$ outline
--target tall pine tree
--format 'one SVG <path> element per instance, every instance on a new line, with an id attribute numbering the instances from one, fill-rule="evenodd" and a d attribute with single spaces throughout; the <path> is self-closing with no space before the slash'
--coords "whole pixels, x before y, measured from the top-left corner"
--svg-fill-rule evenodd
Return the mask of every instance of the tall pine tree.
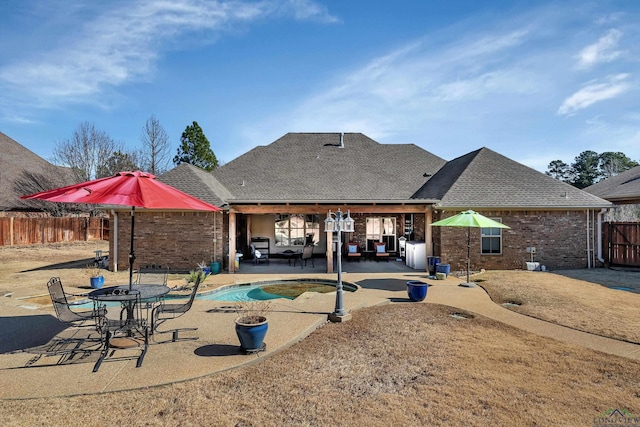
<path id="1" fill-rule="evenodd" d="M 214 170 L 218 165 L 218 161 L 214 153 L 210 148 L 210 144 L 203 131 L 196 121 L 193 121 L 192 125 L 187 126 L 180 139 L 181 143 L 173 160 L 176 165 L 183 163 L 188 163 L 208 171 Z"/>

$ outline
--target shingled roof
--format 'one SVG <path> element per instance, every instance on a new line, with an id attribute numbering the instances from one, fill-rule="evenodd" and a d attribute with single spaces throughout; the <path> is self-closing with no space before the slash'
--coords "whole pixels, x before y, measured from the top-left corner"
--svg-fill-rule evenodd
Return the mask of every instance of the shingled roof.
<path id="1" fill-rule="evenodd" d="M 640 203 L 640 166 L 635 167 L 617 175 L 606 179 L 584 189 L 587 192 L 591 194 L 613 202 L 617 202 Z"/>
<path id="2" fill-rule="evenodd" d="M 332 202 L 386 202 L 409 201 L 416 188 L 420 188 L 446 161 L 413 144 L 381 144 L 360 133 L 289 133 L 267 146 L 259 146 L 213 171 L 213 175 L 232 195 L 230 201 L 235 203 Z"/>
<path id="3" fill-rule="evenodd" d="M 42 205 L 36 201 L 26 201 L 19 199 L 19 196 L 46 189 L 37 186 L 51 183 L 51 188 L 73 183 L 71 169 L 53 165 L 26 148 L 5 134 L 0 132 L 0 177 L 0 210 L 28 209 L 35 208 Z"/>
<path id="4" fill-rule="evenodd" d="M 492 208 L 505 209 L 564 208 L 568 209 L 609 207 L 611 204 L 607 201 L 562 182 L 512 160 L 487 148 L 482 148 L 450 161 L 437 172 L 413 197 L 423 199 L 439 199 L 438 207 L 456 209 L 473 209 Z"/>
<path id="5" fill-rule="evenodd" d="M 216 206 L 224 206 L 225 200 L 231 198 L 231 194 L 218 181 L 212 174 L 190 164 L 184 163 L 175 168 L 157 177 L 159 181 L 172 186 L 201 200 Z"/>

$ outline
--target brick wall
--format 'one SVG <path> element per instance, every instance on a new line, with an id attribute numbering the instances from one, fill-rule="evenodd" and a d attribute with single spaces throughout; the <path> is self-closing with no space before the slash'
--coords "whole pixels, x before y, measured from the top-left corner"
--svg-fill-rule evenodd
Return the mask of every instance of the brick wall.
<path id="1" fill-rule="evenodd" d="M 225 242 L 223 238 L 224 234 L 223 226 L 224 214 L 208 212 L 169 212 L 141 211 L 135 213 L 135 237 L 134 250 L 136 258 L 133 269 L 150 266 L 183 270 L 191 270 L 203 261 L 208 264 L 212 260 L 221 260 Z M 131 221 L 129 213 L 120 212 L 118 219 L 118 271 L 128 270 L 129 264 Z M 114 243 L 113 238 L 110 242 L 110 255 L 114 253 Z M 110 216 L 110 229 L 114 230 L 114 218 Z M 215 219 L 215 234 L 217 241 L 214 254 L 214 217 Z M 113 269 L 114 256 L 110 257 L 110 268 Z"/>
<path id="2" fill-rule="evenodd" d="M 534 256 L 534 261 L 538 262 L 550 269 L 575 268 L 587 268 L 586 211 L 552 211 L 538 212 L 495 211 L 481 213 L 486 217 L 502 219 L 502 223 L 512 228 L 502 230 L 502 255 L 482 255 L 480 245 L 480 228 L 471 228 L 470 270 L 475 271 L 482 269 L 525 269 L 525 262 L 531 261 L 531 255 L 525 251 L 527 247 L 536 247 L 537 252 Z M 466 270 L 468 228 L 433 227 L 435 255 L 441 257 L 441 263 L 451 264 L 452 271 Z M 436 219 L 441 219 L 452 215 L 447 215 Z"/>

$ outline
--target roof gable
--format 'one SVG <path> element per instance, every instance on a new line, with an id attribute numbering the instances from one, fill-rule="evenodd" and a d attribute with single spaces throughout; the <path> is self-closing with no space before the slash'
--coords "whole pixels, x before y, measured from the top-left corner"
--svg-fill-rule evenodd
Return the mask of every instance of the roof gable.
<path id="1" fill-rule="evenodd" d="M 294 202 L 350 201 L 378 201 L 409 200 L 415 189 L 420 187 L 430 175 L 434 174 L 446 161 L 412 144 L 381 144 L 360 133 L 288 133 L 269 145 L 257 147 L 234 160 L 211 172 L 231 193 L 235 201 Z"/>
<path id="2" fill-rule="evenodd" d="M 43 203 L 39 201 L 20 200 L 20 196 L 74 183 L 73 177 L 69 168 L 53 165 L 26 148 L 0 131 L 0 151 L 2 155 L 0 159 L 0 210 L 39 208 Z"/>
<path id="3" fill-rule="evenodd" d="M 216 206 L 222 206 L 231 195 L 218 181 L 211 173 L 190 164 L 183 163 L 175 168 L 158 176 L 157 179 L 162 182 L 176 188 L 201 200 Z"/>
<path id="4" fill-rule="evenodd" d="M 587 192 L 596 196 L 612 201 L 629 201 L 637 203 L 640 199 L 640 166 L 637 166 L 624 172 L 612 177 L 606 179 L 584 189 Z"/>
<path id="5" fill-rule="evenodd" d="M 512 160 L 487 148 L 482 148 L 450 161 L 442 168 L 413 196 L 417 198 L 432 198 L 441 199 L 437 206 L 455 208 L 586 208 L 607 207 L 611 203 Z"/>

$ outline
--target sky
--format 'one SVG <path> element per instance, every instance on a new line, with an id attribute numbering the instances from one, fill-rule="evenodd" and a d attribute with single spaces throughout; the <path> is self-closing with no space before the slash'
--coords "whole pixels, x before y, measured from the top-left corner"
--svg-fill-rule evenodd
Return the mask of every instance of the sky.
<path id="1" fill-rule="evenodd" d="M 570 163 L 584 150 L 621 152 L 640 162 L 640 0 L 555 1 L 291 0 L 157 0 L 67 1 L 3 0 L 0 6 L 0 131 L 49 161 L 55 147 L 71 137 L 82 122 L 89 122 L 128 149 L 140 149 L 143 125 L 153 114 L 169 135 L 172 158 L 185 128 L 195 120 L 200 125 L 221 165 L 260 145 L 267 145 L 289 132 L 361 132 L 383 144 L 412 143 L 448 161 L 484 147 L 543 172 L 553 159 Z"/>

